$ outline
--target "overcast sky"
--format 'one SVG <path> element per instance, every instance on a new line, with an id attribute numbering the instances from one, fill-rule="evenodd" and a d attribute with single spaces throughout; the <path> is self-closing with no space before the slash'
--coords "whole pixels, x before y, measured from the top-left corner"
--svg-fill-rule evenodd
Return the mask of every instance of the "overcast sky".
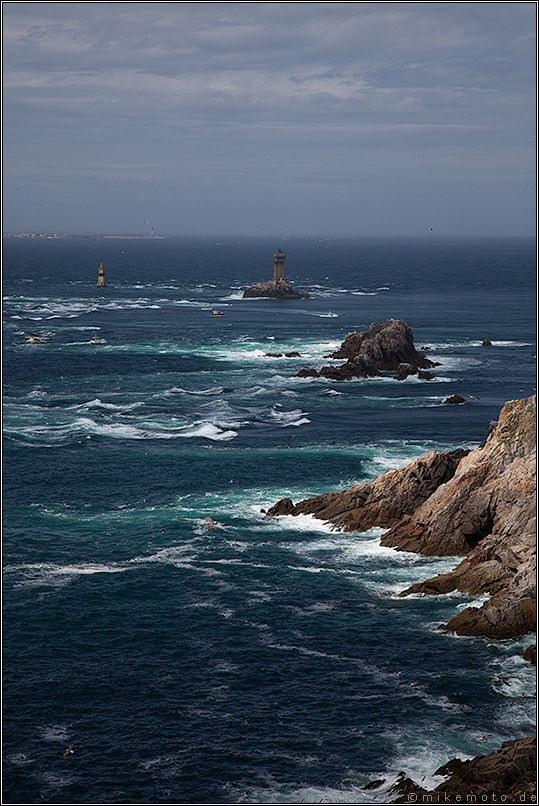
<path id="1" fill-rule="evenodd" d="M 404 236 L 534 235 L 536 182 L 535 75 L 536 2 L 363 2 L 176 2 L 37 2 L 4 2 L 3 7 L 4 59 L 4 230 L 145 235 L 153 225 L 156 234 Z"/>

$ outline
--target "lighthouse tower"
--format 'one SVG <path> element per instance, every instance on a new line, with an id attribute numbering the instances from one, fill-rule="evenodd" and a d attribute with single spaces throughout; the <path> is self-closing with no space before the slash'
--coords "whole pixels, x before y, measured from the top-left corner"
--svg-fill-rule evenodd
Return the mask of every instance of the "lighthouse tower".
<path id="1" fill-rule="evenodd" d="M 286 281 L 285 274 L 285 254 L 279 249 L 277 253 L 274 256 L 274 271 L 273 282 L 278 283 L 281 281 Z"/>
<path id="2" fill-rule="evenodd" d="M 105 285 L 105 281 L 104 268 L 102 263 L 101 262 L 98 272 L 98 281 L 97 283 L 98 287 L 104 287 Z"/>

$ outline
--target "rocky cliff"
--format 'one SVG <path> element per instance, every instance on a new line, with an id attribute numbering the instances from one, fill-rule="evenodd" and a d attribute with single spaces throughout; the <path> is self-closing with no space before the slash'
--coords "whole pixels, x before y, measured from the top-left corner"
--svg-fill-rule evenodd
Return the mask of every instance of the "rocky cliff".
<path id="1" fill-rule="evenodd" d="M 353 485 L 350 489 L 343 492 L 332 492 L 301 501 L 295 505 L 288 497 L 278 502 L 266 513 L 270 516 L 311 514 L 317 518 L 331 522 L 344 531 L 365 531 L 373 527 L 388 528 L 399 523 L 405 515 L 410 515 L 436 491 L 440 485 L 449 480 L 454 474 L 461 458 L 468 452 L 460 449 L 449 453 L 433 451 L 414 461 L 404 468 L 388 471 L 371 482 Z"/>
<path id="2" fill-rule="evenodd" d="M 445 628 L 462 635 L 478 635 L 501 639 L 523 634 L 535 629 L 536 511 L 536 450 L 535 446 L 536 396 L 523 400 L 510 401 L 503 407 L 497 424 L 493 427 L 485 445 L 473 451 L 461 460 L 454 476 L 448 483 L 441 485 L 426 503 L 383 536 L 382 544 L 402 550 L 441 555 L 468 554 L 452 572 L 413 586 L 403 594 L 412 593 L 434 594 L 457 590 L 473 594 L 488 593 L 492 596 L 481 608 L 467 608 L 450 621 Z"/>
<path id="3" fill-rule="evenodd" d="M 398 550 L 445 556 L 467 555 L 452 572 L 413 586 L 403 593 L 438 594 L 456 590 L 474 594 L 487 593 L 492 596 L 481 608 L 466 608 L 444 627 L 459 634 L 504 638 L 525 634 L 535 628 L 535 441 L 536 396 L 527 399 L 508 402 L 502 409 L 498 422 L 492 425 L 486 444 L 473 451 L 432 452 L 399 470 L 389 471 L 372 482 L 355 485 L 345 492 L 333 492 L 294 504 L 290 499 L 283 499 L 268 511 L 267 515 L 308 514 L 332 522 L 337 528 L 348 531 L 364 531 L 374 526 L 389 528 L 381 542 Z"/>

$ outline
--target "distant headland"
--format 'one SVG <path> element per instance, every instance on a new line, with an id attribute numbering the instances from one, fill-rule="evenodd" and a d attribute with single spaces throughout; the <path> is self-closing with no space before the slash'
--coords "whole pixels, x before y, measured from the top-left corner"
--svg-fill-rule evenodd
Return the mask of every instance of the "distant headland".
<path id="1" fill-rule="evenodd" d="M 138 235 L 114 235 L 92 234 L 78 234 L 35 232 L 13 233 L 7 232 L 3 234 L 3 238 L 26 239 L 82 239 L 99 240 L 106 239 L 129 240 L 163 240 L 168 236 L 160 236 L 152 234 Z"/>
<path id="2" fill-rule="evenodd" d="M 294 299 L 309 298 L 308 294 L 296 292 L 286 280 L 285 275 L 285 255 L 279 248 L 277 252 L 274 256 L 274 275 L 272 281 L 262 282 L 248 288 L 244 291 L 243 298 L 255 298 L 264 297 L 278 299 Z"/>

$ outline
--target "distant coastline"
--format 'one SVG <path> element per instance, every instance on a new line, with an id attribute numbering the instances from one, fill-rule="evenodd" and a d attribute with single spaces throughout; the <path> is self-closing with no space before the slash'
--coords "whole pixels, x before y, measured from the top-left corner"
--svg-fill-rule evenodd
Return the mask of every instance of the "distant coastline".
<path id="1" fill-rule="evenodd" d="M 128 240 L 162 240 L 172 236 L 146 235 L 108 235 L 86 234 L 68 234 L 46 233 L 31 233 L 4 233 L 3 238 L 24 239 L 85 239 L 98 240 L 105 239 Z"/>

